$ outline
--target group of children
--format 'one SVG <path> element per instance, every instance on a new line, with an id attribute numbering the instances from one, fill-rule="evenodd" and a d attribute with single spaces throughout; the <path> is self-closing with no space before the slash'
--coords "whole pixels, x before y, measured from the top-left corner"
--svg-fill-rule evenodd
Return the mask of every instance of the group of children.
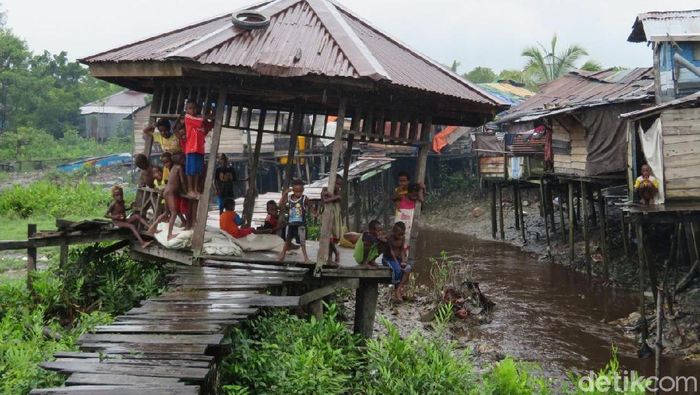
<path id="1" fill-rule="evenodd" d="M 185 229 L 191 229 L 197 208 L 197 200 L 203 189 L 204 157 L 205 137 L 213 127 L 213 111 L 205 117 L 199 115 L 200 109 L 196 102 L 188 100 L 185 115 L 172 126 L 169 120 L 159 118 L 154 125 L 145 128 L 144 133 L 159 143 L 164 150 L 161 159 L 162 166 L 154 166 L 145 154 L 134 155 L 134 163 L 141 171 L 138 185 L 147 187 L 160 189 L 167 210 L 155 220 L 149 229 L 149 233 L 155 233 L 158 223 L 168 220 L 168 241 L 176 236 L 173 232 L 175 220 L 179 217 Z M 131 229 L 143 246 L 149 244 L 142 239 L 134 225 L 140 223 L 148 226 L 142 214 L 135 213 L 127 217 L 122 188 L 115 186 L 112 190 L 113 201 L 106 215 L 116 226 Z M 149 209 L 142 206 L 141 211 Z"/>

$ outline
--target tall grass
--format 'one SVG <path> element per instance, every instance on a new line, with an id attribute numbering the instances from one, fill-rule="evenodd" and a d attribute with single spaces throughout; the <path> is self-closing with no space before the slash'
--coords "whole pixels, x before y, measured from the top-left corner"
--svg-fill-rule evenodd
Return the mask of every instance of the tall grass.
<path id="1" fill-rule="evenodd" d="M 75 216 L 100 216 L 105 212 L 110 200 L 109 192 L 100 187 L 93 186 L 84 180 L 75 183 L 59 180 L 41 180 L 27 186 L 17 185 L 4 190 L 0 195 L 0 216 L 11 218 L 27 218 L 31 216 L 46 215 L 54 217 Z"/>

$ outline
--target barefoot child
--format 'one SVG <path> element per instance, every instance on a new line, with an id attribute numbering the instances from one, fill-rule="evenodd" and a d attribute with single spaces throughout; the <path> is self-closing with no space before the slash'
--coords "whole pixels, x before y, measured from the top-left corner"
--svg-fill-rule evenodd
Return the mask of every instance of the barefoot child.
<path id="1" fill-rule="evenodd" d="M 266 209 L 267 215 L 265 220 L 263 226 L 259 227 L 257 231 L 258 234 L 275 234 L 280 235 L 280 230 L 282 230 L 285 226 L 284 222 L 279 219 L 279 207 L 276 201 L 270 199 L 266 204 Z"/>
<path id="2" fill-rule="evenodd" d="M 641 167 L 641 174 L 635 181 L 633 188 L 638 194 L 642 205 L 654 204 L 655 202 L 659 186 L 659 182 L 651 173 L 651 168 L 646 164 Z"/>
<path id="3" fill-rule="evenodd" d="M 214 125 L 208 120 L 202 117 L 197 116 L 199 110 L 197 104 L 193 101 L 187 101 L 186 112 L 184 123 L 185 125 L 186 136 L 185 153 L 186 157 L 185 162 L 185 173 L 187 177 L 187 195 L 192 198 L 197 198 L 201 192 L 199 188 L 201 177 L 204 171 L 205 137 Z"/>
<path id="4" fill-rule="evenodd" d="M 406 249 L 404 248 L 405 240 L 405 224 L 402 222 L 397 222 L 393 227 L 390 235 L 387 240 L 387 243 L 383 252 L 382 263 L 392 269 L 392 282 L 394 285 L 394 291 L 393 300 L 396 302 L 403 302 L 402 292 L 410 274 L 411 268 L 407 263 Z"/>
<path id="5" fill-rule="evenodd" d="M 306 249 L 305 237 L 306 213 L 308 209 L 307 197 L 304 194 L 304 183 L 299 179 L 292 181 L 292 192 L 290 195 L 287 188 L 283 192 L 279 205 L 287 207 L 288 218 L 285 243 L 282 251 L 278 259 L 279 261 L 283 261 L 293 238 L 301 247 L 305 263 L 309 261 Z"/>
<path id="6" fill-rule="evenodd" d="M 154 181 L 152 168 L 149 160 L 147 156 L 143 154 L 135 154 L 134 157 L 134 162 L 135 166 L 141 170 L 138 186 L 143 186 L 147 187 L 154 188 Z"/>
<path id="7" fill-rule="evenodd" d="M 395 189 L 392 199 L 398 211 L 398 205 L 400 201 L 408 192 L 407 188 L 410 183 L 410 177 L 407 172 L 402 171 L 398 173 L 398 185 Z"/>
<path id="8" fill-rule="evenodd" d="M 336 245 L 340 240 L 343 235 L 344 227 L 341 205 L 341 198 L 342 178 L 338 175 L 335 182 L 335 186 L 332 193 L 328 191 L 328 187 L 324 187 L 321 194 L 323 205 L 323 210 L 329 210 L 332 218 L 331 224 L 331 237 L 329 243 L 329 254 L 327 264 L 332 267 L 338 267 L 340 258 Z M 335 259 L 333 259 L 333 255 L 335 255 Z"/>
<path id="9" fill-rule="evenodd" d="M 371 220 L 368 226 L 368 231 L 363 233 L 361 238 L 356 243 L 353 255 L 356 262 L 360 265 L 371 268 L 376 268 L 378 266 L 375 261 L 380 254 L 380 252 L 386 240 L 383 234 L 383 230 L 379 221 L 375 220 Z"/>
<path id="10" fill-rule="evenodd" d="M 142 247 L 146 247 L 152 243 L 152 241 L 145 242 L 134 225 L 134 224 L 139 222 L 145 226 L 149 225 L 139 214 L 133 214 L 128 217 L 126 215 L 126 207 L 123 196 L 123 190 L 121 187 L 114 185 L 111 190 L 113 201 L 110 205 L 105 215 L 108 218 L 110 218 L 116 227 L 129 229 L 137 239 Z"/>

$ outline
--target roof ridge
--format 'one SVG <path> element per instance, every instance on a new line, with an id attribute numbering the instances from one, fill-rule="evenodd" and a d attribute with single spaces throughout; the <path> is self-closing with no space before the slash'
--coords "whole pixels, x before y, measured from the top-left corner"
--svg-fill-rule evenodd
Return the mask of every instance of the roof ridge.
<path id="1" fill-rule="evenodd" d="M 336 5 L 326 0 L 303 0 L 308 4 L 312 11 L 321 22 L 329 34 L 339 45 L 341 51 L 352 65 L 360 76 L 368 77 L 374 80 L 391 80 L 391 77 L 372 53 L 340 14 Z M 346 45 L 354 45 L 362 57 L 355 57 L 351 51 L 344 50 Z M 335 31 L 335 29 L 342 29 L 342 31 Z"/>
<path id="2" fill-rule="evenodd" d="M 231 24 L 218 29 L 203 36 L 183 46 L 166 57 L 167 58 L 176 58 L 181 57 L 193 59 L 198 57 L 236 38 L 242 33 L 248 32 L 246 30 L 238 28 Z M 231 15 L 236 14 L 242 11 L 254 9 L 257 13 L 265 10 L 269 7 L 272 8 L 272 13 L 265 15 L 269 18 L 289 8 L 302 0 L 267 0 L 255 4 L 243 7 L 227 14 Z M 197 46 L 215 37 L 220 34 L 225 33 L 230 30 L 230 35 L 224 35 L 215 45 L 209 45 L 202 50 L 198 50 Z M 281 8 L 279 4 L 285 4 Z"/>
<path id="3" fill-rule="evenodd" d="M 469 88 L 481 96 L 498 104 L 507 105 L 506 103 L 484 91 L 484 90 L 443 66 L 438 62 L 410 47 L 401 41 L 381 30 L 347 8 L 334 0 L 326 0 L 332 4 L 341 12 L 356 20 L 364 25 L 369 29 L 374 31 L 385 37 L 385 38 L 421 59 L 431 65 L 438 70 L 442 72 L 452 79 Z"/>

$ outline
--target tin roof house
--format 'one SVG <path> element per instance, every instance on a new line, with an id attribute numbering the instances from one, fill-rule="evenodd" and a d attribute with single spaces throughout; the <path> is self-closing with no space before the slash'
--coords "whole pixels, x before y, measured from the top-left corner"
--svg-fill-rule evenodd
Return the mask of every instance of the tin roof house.
<path id="1" fill-rule="evenodd" d="M 81 116 L 84 120 L 85 124 L 85 137 L 103 141 L 119 133 L 129 134 L 133 127 L 131 115 L 147 105 L 147 93 L 130 90 L 124 90 L 102 99 L 92 102 L 80 107 Z"/>

